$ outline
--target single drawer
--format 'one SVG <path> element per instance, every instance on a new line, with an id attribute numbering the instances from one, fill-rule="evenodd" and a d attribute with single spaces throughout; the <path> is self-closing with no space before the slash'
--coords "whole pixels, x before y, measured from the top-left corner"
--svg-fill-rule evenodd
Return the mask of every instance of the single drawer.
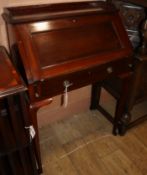
<path id="1" fill-rule="evenodd" d="M 130 66 L 131 60 L 129 59 L 122 59 L 120 60 L 114 61 L 109 63 L 97 66 L 83 70 L 81 70 L 71 73 L 58 76 L 40 81 L 33 85 L 32 92 L 31 100 L 34 101 L 38 101 L 58 95 L 64 93 L 66 84 L 68 87 L 68 91 L 69 91 L 88 85 L 98 81 L 101 81 L 110 77 L 115 76 L 119 76 L 119 75 L 130 71 Z"/>

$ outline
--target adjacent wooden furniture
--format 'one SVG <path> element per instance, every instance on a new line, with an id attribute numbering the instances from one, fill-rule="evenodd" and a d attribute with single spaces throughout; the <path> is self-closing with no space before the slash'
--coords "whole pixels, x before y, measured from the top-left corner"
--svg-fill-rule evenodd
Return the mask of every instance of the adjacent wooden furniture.
<path id="1" fill-rule="evenodd" d="M 113 5 L 105 2 L 90 1 L 88 2 L 82 2 L 40 5 L 19 7 L 9 7 L 4 9 L 3 17 L 6 23 L 9 45 L 13 60 L 21 74 L 26 82 L 28 89 L 28 95 L 30 99 L 30 112 L 33 124 L 37 133 L 34 141 L 39 171 L 42 172 L 41 159 L 40 155 L 38 131 L 37 120 L 36 114 L 38 109 L 44 105 L 48 104 L 52 101 L 51 97 L 91 84 L 95 83 L 114 76 L 121 76 L 124 80 L 124 87 L 123 91 L 126 95 L 128 92 L 128 82 L 131 76 L 132 52 L 132 47 L 117 11 Z M 118 120 L 120 120 L 122 112 L 127 96 L 124 96 L 121 102 L 116 115 L 117 119 L 115 125 L 114 130 L 117 130 L 118 126 Z"/>
<path id="2" fill-rule="evenodd" d="M 25 100 L 24 91 L 26 91 L 26 87 L 11 63 L 9 58 L 4 47 L 0 46 L 0 103 L 0 158 L 0 174 L 3 175 L 21 175 L 19 174 L 26 175 L 30 174 L 33 175 L 37 175 L 37 169 L 35 155 L 32 146 L 32 142 L 30 139 L 30 135 L 27 128 L 25 128 L 30 126 L 29 118 L 28 117 L 27 108 Z"/>
<path id="3" fill-rule="evenodd" d="M 136 5 L 126 2 L 119 0 L 115 1 L 112 1 L 116 6 L 119 10 L 126 30 L 131 41 L 135 49 L 139 47 L 141 43 L 141 35 L 140 31 L 141 25 L 145 18 L 145 16 L 146 16 L 144 7 Z"/>
<path id="4" fill-rule="evenodd" d="M 117 7 L 120 11 L 121 16 L 126 30 L 134 47 L 134 64 L 132 68 L 133 71 L 134 69 L 134 74 L 132 78 L 132 81 L 130 81 L 130 92 L 128 98 L 126 102 L 124 112 L 123 110 L 124 115 L 119 122 L 119 124 L 123 126 L 121 129 L 121 134 L 125 134 L 126 130 L 146 120 L 147 120 L 147 114 L 142 116 L 138 116 L 138 117 L 131 116 L 131 112 L 134 106 L 146 100 L 147 100 L 147 25 L 147 21 L 145 18 L 146 14 L 145 13 L 145 8 L 147 4 L 145 1 L 127 1 L 121 0 L 115 1 L 111 0 Z M 124 96 L 123 95 L 121 89 L 123 85 L 123 80 L 119 78 L 115 78 L 105 81 L 101 84 L 97 84 L 93 91 L 94 95 L 93 99 L 95 102 L 95 106 L 94 104 L 93 109 L 98 108 L 98 110 L 102 112 L 112 123 L 115 123 L 116 118 L 114 117 L 116 116 L 111 116 L 105 108 L 100 105 L 100 99 L 101 89 L 102 87 L 107 90 L 110 94 L 116 98 L 117 102 L 116 107 L 116 112 L 122 97 Z"/>
<path id="5" fill-rule="evenodd" d="M 147 3 L 146 0 L 121 0 L 122 2 L 131 3 L 133 6 L 133 4 L 136 5 L 141 6 L 146 8 L 147 7 Z M 112 0 L 112 1 L 113 1 L 114 0 Z"/>

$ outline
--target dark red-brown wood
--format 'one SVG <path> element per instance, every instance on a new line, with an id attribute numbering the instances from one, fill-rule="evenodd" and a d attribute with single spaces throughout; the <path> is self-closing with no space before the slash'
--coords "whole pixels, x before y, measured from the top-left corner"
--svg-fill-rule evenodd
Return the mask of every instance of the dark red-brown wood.
<path id="1" fill-rule="evenodd" d="M 105 2 L 90 1 L 88 2 L 62 3 L 20 7 L 13 7 L 5 8 L 4 11 L 3 16 L 6 22 L 10 49 L 14 62 L 21 73 L 28 86 L 28 90 L 30 101 L 30 112 L 33 124 L 37 132 L 35 140 L 34 140 L 38 164 L 41 172 L 41 162 L 39 144 L 38 130 L 36 113 L 39 108 L 46 104 L 50 104 L 52 96 L 64 93 L 64 82 L 67 81 L 73 85 L 68 90 L 76 89 L 86 85 L 101 81 L 107 78 L 115 76 L 121 76 L 128 78 L 131 71 L 130 66 L 132 63 L 132 47 L 120 18 L 118 12 L 112 4 Z"/>
<path id="2" fill-rule="evenodd" d="M 21 78 L 18 75 L 15 69 L 10 61 L 10 58 L 9 58 L 7 53 L 4 47 L 0 46 L 0 73 L 1 71 L 0 76 L 0 98 L 3 98 L 1 97 L 6 96 L 26 90 L 26 87 L 25 87 L 23 82 Z"/>
<path id="3" fill-rule="evenodd" d="M 36 158 L 33 150 L 29 132 L 24 128 L 30 126 L 30 120 L 28 116 L 27 107 L 28 109 L 25 99 L 26 98 L 25 93 L 27 89 L 22 80 L 20 76 L 14 67 L 4 47 L 0 46 L 0 69 L 1 73 L 0 76 L 0 174 L 11 175 L 9 174 L 16 175 L 20 175 L 18 174 L 26 175 L 30 174 L 37 175 Z"/>

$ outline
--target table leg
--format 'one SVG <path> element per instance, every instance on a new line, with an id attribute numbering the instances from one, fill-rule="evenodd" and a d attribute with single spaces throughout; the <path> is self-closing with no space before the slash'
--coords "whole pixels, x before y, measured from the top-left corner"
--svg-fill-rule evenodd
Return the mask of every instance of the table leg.
<path id="1" fill-rule="evenodd" d="M 131 117 L 128 105 L 129 94 L 130 90 L 130 84 L 132 76 L 132 73 L 131 73 L 125 77 L 123 77 L 122 82 L 123 80 L 121 92 L 120 94 L 121 94 L 116 107 L 115 118 L 114 117 L 113 133 L 114 135 L 121 134 L 119 135 L 124 135 L 127 129 L 127 126 L 130 121 Z"/>
<path id="2" fill-rule="evenodd" d="M 42 167 L 41 154 L 40 150 L 39 137 L 38 125 L 37 118 L 37 113 L 38 109 L 36 108 L 32 108 L 30 105 L 30 114 L 32 122 L 32 124 L 34 128 L 36 133 L 34 138 L 33 141 L 34 149 L 37 161 L 38 169 L 38 173 L 41 174 L 43 172 Z"/>

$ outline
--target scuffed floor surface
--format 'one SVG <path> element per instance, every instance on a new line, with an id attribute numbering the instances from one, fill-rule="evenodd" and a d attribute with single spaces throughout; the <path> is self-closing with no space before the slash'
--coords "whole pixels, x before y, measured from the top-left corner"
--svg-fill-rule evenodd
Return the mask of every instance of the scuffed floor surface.
<path id="1" fill-rule="evenodd" d="M 128 131 L 126 135 L 122 137 L 120 136 L 113 136 L 111 133 L 112 129 L 112 125 L 97 111 L 87 111 L 87 112 L 75 115 L 67 119 L 45 126 L 40 129 L 40 138 L 41 150 L 43 166 L 43 175 L 147 175 L 147 121 L 134 128 Z"/>

